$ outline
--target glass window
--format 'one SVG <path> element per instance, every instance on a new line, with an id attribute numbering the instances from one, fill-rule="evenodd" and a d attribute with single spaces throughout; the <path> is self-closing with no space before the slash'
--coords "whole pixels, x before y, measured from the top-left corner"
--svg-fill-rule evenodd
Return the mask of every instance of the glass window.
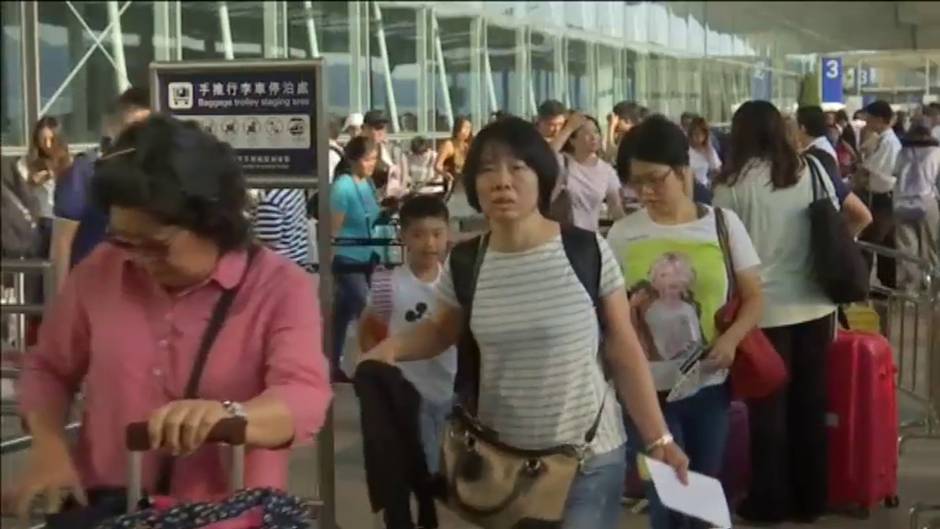
<path id="1" fill-rule="evenodd" d="M 419 73 L 417 61 L 417 25 L 416 12 L 412 9 L 381 7 L 382 25 L 391 75 L 400 132 L 417 132 L 418 124 L 418 81 Z M 371 89 L 372 99 L 370 108 L 384 108 L 388 116 L 392 116 L 390 101 L 387 92 L 386 67 L 382 61 L 379 38 L 380 34 L 375 14 L 374 7 L 370 4 L 369 9 L 372 17 L 371 40 Z"/>
<path id="2" fill-rule="evenodd" d="M 224 17 L 226 13 L 230 30 L 232 57 L 237 58 L 263 58 L 263 2 L 246 2 L 181 2 L 182 44 L 183 59 L 221 59 L 226 57 L 226 44 L 223 38 L 222 25 L 225 21 Z"/>
<path id="3" fill-rule="evenodd" d="M 0 2 L 0 11 L 3 25 L 2 48 L 2 94 L 0 98 L 0 120 L 2 120 L 2 145 L 25 145 L 24 121 L 25 104 L 22 84 L 23 80 L 23 73 L 21 57 L 22 47 L 21 32 L 21 8 L 23 4 L 18 2 Z"/>
<path id="4" fill-rule="evenodd" d="M 618 57 L 620 51 L 607 46 L 597 45 L 597 72 L 596 76 L 597 90 L 597 118 L 601 119 L 612 110 L 613 105 L 617 103 L 622 95 L 621 87 L 623 76 L 620 71 Z"/>
<path id="5" fill-rule="evenodd" d="M 105 34 L 98 45 L 95 41 L 112 22 L 106 2 L 74 2 L 70 4 L 54 2 L 37 3 L 39 20 L 39 61 L 40 111 L 42 115 L 58 116 L 71 143 L 96 143 L 102 135 L 103 118 L 111 111 L 114 100 L 123 86 L 131 85 L 147 86 L 149 64 L 154 58 L 153 2 L 121 3 L 119 37 L 115 39 L 112 32 Z M 117 45 L 123 46 L 125 64 L 116 64 L 113 51 Z M 119 73 L 122 69 L 126 74 L 126 79 L 121 79 Z"/>
<path id="6" fill-rule="evenodd" d="M 438 32 L 436 36 L 440 41 L 446 75 L 447 87 L 440 87 L 440 82 L 435 83 L 437 87 L 435 126 L 436 131 L 450 131 L 444 101 L 444 88 L 449 96 L 454 117 L 461 115 L 469 116 L 471 112 L 471 91 L 480 86 L 479 79 L 474 79 L 471 64 L 472 54 L 478 51 L 471 49 L 471 19 L 466 17 L 445 18 L 437 17 Z"/>
<path id="7" fill-rule="evenodd" d="M 323 81 L 327 97 L 327 110 L 331 119 L 344 119 L 350 112 L 350 97 L 351 57 L 349 51 L 349 8 L 346 2 L 312 2 L 312 8 L 308 13 L 302 2 L 288 2 L 288 34 L 289 56 L 293 58 L 309 58 L 314 56 L 316 51 L 326 61 Z"/>
<path id="8" fill-rule="evenodd" d="M 630 101 L 636 101 L 638 98 L 638 92 L 637 88 L 638 84 L 637 77 L 637 73 L 639 60 L 637 52 L 628 49 L 626 52 L 626 71 L 625 78 L 626 82 L 625 91 L 625 100 Z"/>
<path id="9" fill-rule="evenodd" d="M 496 108 L 491 108 L 489 96 L 486 98 L 489 113 L 499 110 L 507 111 L 519 115 L 525 111 L 521 106 L 521 95 L 517 93 L 520 86 L 518 82 L 516 68 L 516 34 L 514 30 L 493 26 L 487 26 L 487 51 L 490 69 L 489 73 L 496 101 Z"/>
<path id="10" fill-rule="evenodd" d="M 537 106 L 543 101 L 556 98 L 554 87 L 556 74 L 555 69 L 555 49 L 557 42 L 554 37 L 539 33 L 531 32 L 530 38 L 531 89 L 530 102 L 530 111 L 534 116 Z"/>
<path id="11" fill-rule="evenodd" d="M 588 57 L 588 45 L 582 41 L 571 39 L 567 41 L 568 47 L 567 70 L 568 81 L 567 86 L 568 104 L 570 108 L 588 112 L 592 108 L 591 99 L 592 101 L 590 82 L 590 69 Z"/>

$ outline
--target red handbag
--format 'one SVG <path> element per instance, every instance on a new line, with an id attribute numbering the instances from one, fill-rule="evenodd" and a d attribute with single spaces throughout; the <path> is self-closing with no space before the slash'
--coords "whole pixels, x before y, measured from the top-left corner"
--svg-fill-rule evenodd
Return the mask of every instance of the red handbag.
<path id="1" fill-rule="evenodd" d="M 738 344 L 734 361 L 731 367 L 729 376 L 731 385 L 732 399 L 746 400 L 766 397 L 778 391 L 788 380 L 787 368 L 781 357 L 767 337 L 759 327 L 753 327 Z M 734 274 L 734 266 L 730 248 L 727 228 L 722 210 L 714 207 L 719 244 L 723 253 L 728 276 L 730 296 L 726 304 L 716 313 L 715 324 L 719 332 L 724 332 L 733 324 L 740 309 L 741 303 Z"/>

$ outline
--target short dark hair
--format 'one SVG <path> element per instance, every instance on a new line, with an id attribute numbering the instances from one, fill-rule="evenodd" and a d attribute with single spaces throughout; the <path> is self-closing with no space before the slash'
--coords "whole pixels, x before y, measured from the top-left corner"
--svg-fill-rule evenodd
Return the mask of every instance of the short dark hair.
<path id="1" fill-rule="evenodd" d="M 92 195 L 100 206 L 106 209 L 114 206 L 140 210 L 169 225 L 179 226 L 215 242 L 222 252 L 246 246 L 251 239 L 251 225 L 245 213 L 247 194 L 245 181 L 233 149 L 204 131 L 195 122 L 181 121 L 168 115 L 154 115 L 144 121 L 132 125 L 121 134 L 108 151 L 98 160 L 92 185 Z"/>
<path id="2" fill-rule="evenodd" d="M 566 114 L 567 110 L 565 106 L 560 101 L 552 99 L 550 99 L 542 102 L 537 109 L 537 115 L 538 119 L 550 119 L 560 115 Z"/>
<path id="3" fill-rule="evenodd" d="M 635 125 L 641 122 L 640 106 L 636 103 L 631 101 L 621 101 L 613 106 L 612 113 L 621 119 L 629 122 Z"/>
<path id="4" fill-rule="evenodd" d="M 680 126 L 661 115 L 657 114 L 650 117 L 630 130 L 622 139 L 618 147 L 617 160 L 617 169 L 618 175 L 623 183 L 628 183 L 630 178 L 630 166 L 632 159 L 664 165 L 677 169 L 689 166 L 689 146 L 687 137 Z"/>
<path id="5" fill-rule="evenodd" d="M 516 117 L 509 117 L 502 120 L 491 123 L 482 129 L 471 144 L 463 171 L 464 186 L 469 204 L 477 211 L 481 211 L 476 184 L 477 177 L 481 170 L 484 156 L 494 148 L 502 148 L 517 159 L 525 163 L 537 175 L 539 192 L 538 208 L 543 215 L 547 215 L 552 193 L 555 187 L 559 171 L 556 154 L 542 137 L 533 124 Z"/>
<path id="6" fill-rule="evenodd" d="M 363 124 L 372 128 L 383 128 L 390 122 L 384 111 L 377 109 L 367 111 L 363 118 Z"/>
<path id="7" fill-rule="evenodd" d="M 850 121 L 848 115 L 844 109 L 841 109 L 835 112 L 835 117 L 836 123 L 847 123 Z"/>
<path id="8" fill-rule="evenodd" d="M 136 110 L 145 110 L 151 108 L 150 93 L 149 89 L 142 87 L 131 87 L 124 91 L 118 98 L 116 104 L 116 111 L 122 115 L 128 112 Z"/>
<path id="9" fill-rule="evenodd" d="M 876 100 L 865 107 L 864 111 L 867 115 L 881 119 L 889 123 L 894 116 L 894 112 L 889 103 L 882 100 Z"/>
<path id="10" fill-rule="evenodd" d="M 334 176 L 352 174 L 352 162 L 359 161 L 368 153 L 377 148 L 375 141 L 368 137 L 364 136 L 355 136 L 348 142 L 344 148 L 344 152 L 342 157 L 334 170 Z"/>
<path id="11" fill-rule="evenodd" d="M 696 118 L 697 116 L 696 114 L 692 112 L 687 111 L 680 114 L 680 121 L 688 120 L 690 121 Z"/>
<path id="12" fill-rule="evenodd" d="M 940 116 L 940 103 L 933 102 L 924 106 L 923 110 L 923 114 L 928 117 L 934 118 Z"/>
<path id="13" fill-rule="evenodd" d="M 406 197 L 399 209 L 399 221 L 402 229 L 406 229 L 414 222 L 422 219 L 431 218 L 440 219 L 446 223 L 449 219 L 449 212 L 447 207 L 442 199 L 434 195 L 412 195 Z"/>
<path id="14" fill-rule="evenodd" d="M 429 139 L 423 136 L 417 136 L 412 139 L 410 145 L 410 149 L 413 154 L 422 154 L 429 150 L 431 146 L 431 143 Z"/>
<path id="15" fill-rule="evenodd" d="M 797 109 L 796 117 L 798 125 L 804 129 L 809 136 L 815 138 L 826 135 L 827 130 L 826 119 L 826 115 L 822 108 L 818 106 L 804 106 Z"/>

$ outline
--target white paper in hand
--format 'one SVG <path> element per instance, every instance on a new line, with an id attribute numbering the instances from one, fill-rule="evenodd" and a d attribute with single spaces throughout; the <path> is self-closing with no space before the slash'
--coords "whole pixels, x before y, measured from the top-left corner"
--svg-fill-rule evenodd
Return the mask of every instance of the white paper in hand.
<path id="1" fill-rule="evenodd" d="M 719 480 L 704 475 L 692 472 L 688 473 L 688 485 L 683 485 L 672 468 L 663 463 L 643 456 L 659 498 L 666 507 L 676 511 L 705 521 L 720 529 L 731 529 L 731 519 L 726 498 Z"/>

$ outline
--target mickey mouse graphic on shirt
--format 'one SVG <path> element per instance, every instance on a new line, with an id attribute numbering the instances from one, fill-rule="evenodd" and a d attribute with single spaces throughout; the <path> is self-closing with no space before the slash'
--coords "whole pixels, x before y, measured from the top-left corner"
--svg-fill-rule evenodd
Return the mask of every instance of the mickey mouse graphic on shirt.
<path id="1" fill-rule="evenodd" d="M 424 302 L 418 302 L 413 309 L 409 309 L 405 314 L 405 318 L 407 322 L 412 323 L 416 322 L 425 316 L 428 310 L 428 305 Z"/>

